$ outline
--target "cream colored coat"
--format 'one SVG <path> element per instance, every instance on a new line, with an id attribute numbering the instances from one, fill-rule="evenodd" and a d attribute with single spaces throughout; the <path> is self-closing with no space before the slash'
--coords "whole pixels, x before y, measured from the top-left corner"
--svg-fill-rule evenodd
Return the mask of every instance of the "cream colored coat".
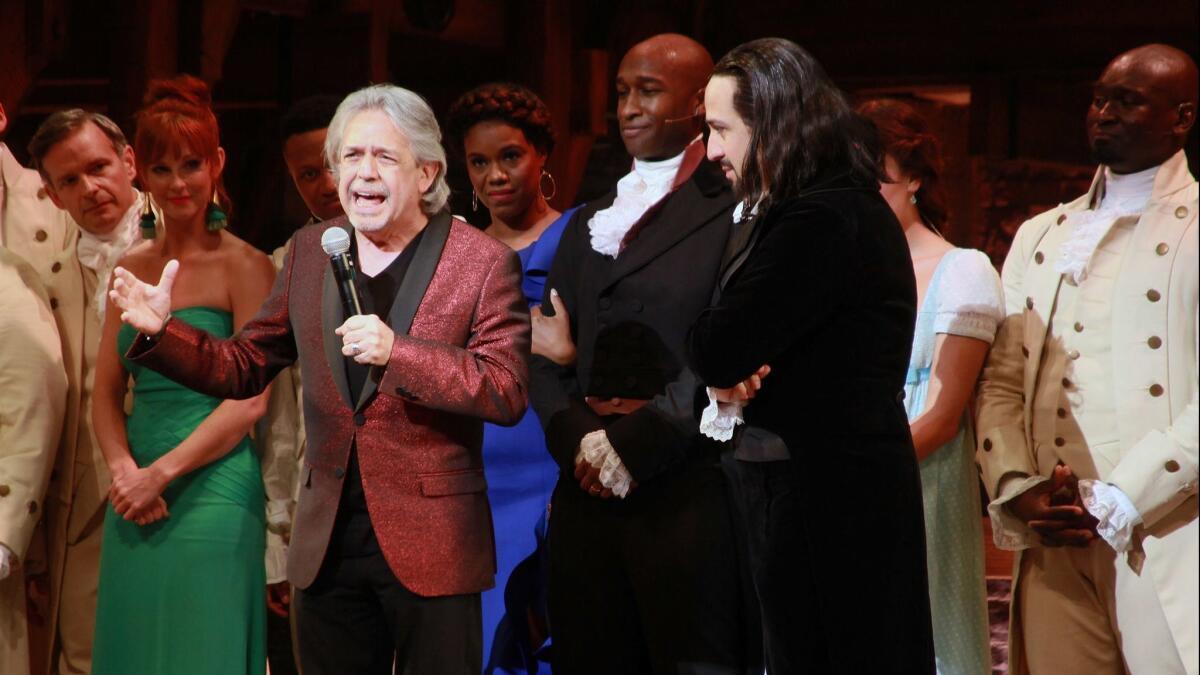
<path id="1" fill-rule="evenodd" d="M 64 577 L 67 546 L 85 536 L 89 524 L 103 507 L 110 477 L 93 437 L 91 458 L 77 458 L 78 440 L 81 433 L 91 434 L 90 411 L 82 410 L 81 399 L 84 385 L 93 368 L 87 355 L 95 353 L 101 333 L 97 316 L 86 307 L 85 275 L 95 275 L 79 263 L 76 250 L 80 230 L 70 217 L 49 200 L 38 174 L 19 165 L 6 147 L 0 147 L 0 169 L 6 186 L 3 217 L 0 221 L 0 244 L 21 256 L 32 266 L 44 283 L 58 329 L 67 382 L 65 415 L 58 452 L 47 490 L 45 514 L 39 528 L 47 548 L 45 555 L 50 584 L 49 607 L 42 608 L 50 626 L 58 626 L 59 600 L 65 595 L 94 594 L 95 576 L 83 581 L 90 589 L 64 589 L 64 585 L 75 581 Z M 90 620 L 78 630 L 89 634 L 76 637 L 90 644 Z M 81 464 L 95 467 L 85 475 L 76 475 Z M 80 481 L 91 481 L 96 485 L 81 489 Z M 82 566 L 98 569 L 99 560 Z M 47 650 L 44 661 L 50 665 L 51 653 Z M 49 651 L 54 640 L 51 635 L 46 646 Z"/>
<path id="2" fill-rule="evenodd" d="M 33 532 L 43 512 L 43 501 L 62 431 L 67 389 L 60 341 L 45 289 L 33 268 L 17 255 L 0 247 L 0 542 L 14 553 L 19 564 L 9 577 L 0 581 L 0 672 L 13 674 L 29 672 L 29 647 L 26 617 L 24 569 Z"/>
<path id="3" fill-rule="evenodd" d="M 1200 608 L 1200 547 L 1197 488 L 1200 403 L 1198 399 L 1198 320 L 1198 187 L 1182 151 L 1163 164 L 1156 176 L 1151 199 L 1137 224 L 1116 276 L 1110 335 L 1083 332 L 1073 337 L 1084 349 L 1089 339 L 1111 342 L 1112 375 L 1122 453 L 1113 471 L 1099 478 L 1124 490 L 1145 521 L 1138 528 L 1141 551 L 1130 554 L 1129 564 L 1152 578 L 1182 661 L 1193 669 L 1200 659 L 1198 612 Z M 1037 452 L 1046 439 L 1034 438 L 1030 425 L 1034 416 L 1055 416 L 1055 409 L 1034 410 L 1035 386 L 1039 372 L 1050 366 L 1044 359 L 1065 358 L 1061 350 L 1045 349 L 1050 309 L 1055 305 L 1061 277 L 1053 267 L 1068 228 L 1060 227 L 1065 212 L 1087 210 L 1100 199 L 1104 174 L 1099 171 L 1087 195 L 1028 220 L 1018 231 L 1002 272 L 1008 312 L 981 376 L 977 423 L 978 457 L 986 487 L 994 500 L 1002 478 L 1011 473 L 1038 475 Z M 1014 632 L 1010 664 L 1021 664 L 1019 635 Z M 1161 338 L 1161 349 L 1148 346 L 1150 336 Z M 1073 458 L 1065 453 L 1061 459 L 1071 466 Z"/>

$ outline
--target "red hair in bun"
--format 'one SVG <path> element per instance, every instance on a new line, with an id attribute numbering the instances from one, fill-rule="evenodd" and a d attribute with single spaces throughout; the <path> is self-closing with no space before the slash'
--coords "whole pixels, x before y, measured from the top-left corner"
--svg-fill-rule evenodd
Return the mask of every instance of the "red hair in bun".
<path id="1" fill-rule="evenodd" d="M 940 141 L 928 130 L 927 121 L 911 106 L 896 99 L 876 99 L 862 103 L 856 111 L 875 125 L 883 152 L 893 158 L 901 171 L 907 176 L 922 181 L 916 194 L 918 212 L 925 224 L 940 232 L 948 218 L 945 195 L 940 180 L 943 164 Z"/>
<path id="2" fill-rule="evenodd" d="M 218 149 L 220 145 L 218 124 L 211 106 L 211 94 L 207 85 L 196 77 L 184 74 L 168 79 L 151 81 L 143 100 L 143 108 L 138 112 L 134 147 L 138 173 L 145 176 L 149 166 L 176 152 L 194 154 L 208 161 L 223 205 L 227 207 L 228 203 L 216 172 L 219 165 Z"/>

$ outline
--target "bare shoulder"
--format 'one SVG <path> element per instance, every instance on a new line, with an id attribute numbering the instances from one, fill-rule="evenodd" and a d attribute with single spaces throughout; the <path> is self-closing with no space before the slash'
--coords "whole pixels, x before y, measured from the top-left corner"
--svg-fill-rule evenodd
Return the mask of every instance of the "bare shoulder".
<path id="1" fill-rule="evenodd" d="M 248 276 L 262 278 L 273 279 L 275 272 L 275 267 L 269 256 L 231 233 L 226 232 L 222 239 L 221 248 L 221 253 L 225 269 L 237 278 L 244 279 Z"/>

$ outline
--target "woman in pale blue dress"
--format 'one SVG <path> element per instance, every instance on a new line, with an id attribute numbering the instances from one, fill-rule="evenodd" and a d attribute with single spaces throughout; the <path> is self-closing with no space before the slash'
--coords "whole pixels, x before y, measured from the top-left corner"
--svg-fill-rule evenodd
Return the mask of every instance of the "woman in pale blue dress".
<path id="1" fill-rule="evenodd" d="M 937 669 L 941 675 L 986 675 L 991 669 L 984 571 L 984 545 L 970 401 L 978 375 L 1004 312 L 1000 280 L 987 257 L 979 251 L 955 248 L 937 233 L 947 216 L 938 181 L 940 160 L 938 144 L 914 109 L 897 101 L 881 100 L 864 103 L 858 111 L 878 127 L 889 181 L 881 185 L 881 191 L 906 231 L 917 281 L 919 306 L 905 393 L 905 403 L 920 465 L 925 517 L 929 587 Z"/>

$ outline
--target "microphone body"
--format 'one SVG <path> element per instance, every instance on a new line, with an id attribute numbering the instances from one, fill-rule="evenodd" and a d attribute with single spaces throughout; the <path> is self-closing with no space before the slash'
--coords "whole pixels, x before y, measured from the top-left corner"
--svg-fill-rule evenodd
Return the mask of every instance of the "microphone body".
<path id="1" fill-rule="evenodd" d="M 337 284 L 346 317 L 362 314 L 361 305 L 357 294 L 355 264 L 349 254 L 350 244 L 349 235 L 342 229 L 338 227 L 330 227 L 322 235 L 321 244 L 323 249 L 330 257 L 330 262 Z"/>

